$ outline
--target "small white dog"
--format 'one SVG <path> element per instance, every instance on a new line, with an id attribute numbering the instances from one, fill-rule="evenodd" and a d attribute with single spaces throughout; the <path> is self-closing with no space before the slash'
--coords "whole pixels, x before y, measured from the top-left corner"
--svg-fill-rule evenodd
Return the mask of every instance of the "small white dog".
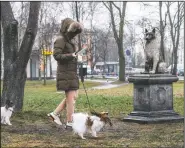
<path id="1" fill-rule="evenodd" d="M 93 137 L 97 137 L 97 132 L 98 132 L 103 128 L 106 123 L 109 123 L 111 127 L 112 125 L 110 118 L 109 120 L 108 114 L 107 112 L 103 112 L 99 113 L 95 112 L 92 112 L 93 116 L 89 116 L 88 114 L 82 113 L 75 113 L 71 116 L 73 116 L 73 121 L 72 128 L 75 134 L 76 132 L 82 139 L 86 139 L 83 135 L 87 132 L 91 133 Z"/>
<path id="2" fill-rule="evenodd" d="M 12 115 L 12 113 L 14 109 L 13 102 L 9 100 L 7 100 L 6 103 L 7 104 L 3 107 L 1 107 L 1 124 L 9 125 L 13 125 L 10 123 L 10 118 Z"/>

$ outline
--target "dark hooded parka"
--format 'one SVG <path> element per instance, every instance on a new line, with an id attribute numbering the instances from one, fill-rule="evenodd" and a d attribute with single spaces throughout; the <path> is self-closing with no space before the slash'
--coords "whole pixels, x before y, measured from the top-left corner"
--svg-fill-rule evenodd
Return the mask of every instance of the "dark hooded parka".
<path id="1" fill-rule="evenodd" d="M 57 69 L 57 74 L 56 78 L 57 80 L 56 87 L 57 85 L 57 90 L 69 91 L 70 90 L 75 90 L 79 89 L 79 79 L 77 73 L 77 61 L 76 57 L 73 57 L 72 55 L 75 51 L 76 50 L 75 45 L 72 41 L 73 38 L 78 34 L 82 32 L 82 29 L 81 24 L 69 18 L 67 18 L 63 20 L 61 24 L 60 35 L 56 40 L 54 43 L 54 50 L 53 55 L 58 64 Z"/>

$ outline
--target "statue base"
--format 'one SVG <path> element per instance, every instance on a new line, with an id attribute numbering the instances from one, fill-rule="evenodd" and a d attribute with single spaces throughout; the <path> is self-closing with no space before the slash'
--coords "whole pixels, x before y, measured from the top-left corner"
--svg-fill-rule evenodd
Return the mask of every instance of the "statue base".
<path id="1" fill-rule="evenodd" d="M 171 122 L 175 122 L 184 121 L 184 117 L 181 116 L 173 110 L 173 85 L 172 87 L 173 82 L 179 81 L 177 77 L 170 74 L 136 74 L 138 75 L 133 75 L 128 78 L 128 81 L 133 83 L 134 85 L 134 99 L 133 103 L 134 107 L 134 111 L 129 114 L 128 116 L 123 119 L 123 121 L 135 122 L 140 123 L 152 123 Z"/>

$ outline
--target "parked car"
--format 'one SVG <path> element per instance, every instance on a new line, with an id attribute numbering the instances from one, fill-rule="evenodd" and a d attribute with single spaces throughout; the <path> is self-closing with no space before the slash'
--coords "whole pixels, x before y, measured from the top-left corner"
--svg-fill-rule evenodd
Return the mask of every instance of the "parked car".
<path id="1" fill-rule="evenodd" d="M 177 75 L 180 76 L 184 76 L 184 69 L 180 69 L 177 71 Z"/>
<path id="2" fill-rule="evenodd" d="M 125 74 L 129 74 L 133 73 L 133 68 L 131 67 L 125 67 Z"/>
<path id="3" fill-rule="evenodd" d="M 89 68 L 87 68 L 87 74 L 90 75 L 91 75 L 91 69 Z"/>
<path id="4" fill-rule="evenodd" d="M 177 76 L 180 70 L 182 74 L 182 70 L 184 74 L 184 65 L 182 64 L 177 64 Z M 171 73 L 171 67 L 172 65 L 170 65 L 167 69 L 168 73 Z M 173 65 L 173 66 L 174 66 L 175 65 Z"/>

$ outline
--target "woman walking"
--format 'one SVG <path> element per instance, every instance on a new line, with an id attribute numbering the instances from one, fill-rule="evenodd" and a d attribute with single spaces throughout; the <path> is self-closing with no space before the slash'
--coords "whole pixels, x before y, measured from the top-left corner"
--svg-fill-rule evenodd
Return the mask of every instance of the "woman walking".
<path id="1" fill-rule="evenodd" d="M 78 96 L 79 83 L 79 79 L 77 73 L 77 62 L 76 53 L 75 55 L 76 50 L 75 45 L 72 40 L 78 34 L 82 32 L 82 28 L 81 24 L 69 18 L 67 18 L 62 21 L 60 32 L 60 35 L 56 40 L 54 44 L 54 51 L 53 55 L 55 59 L 57 62 L 57 79 L 56 86 L 58 91 L 65 91 L 65 97 L 63 100 L 57 107 L 54 111 L 48 114 L 48 116 L 52 118 L 53 121 L 60 125 L 62 125 L 59 116 L 62 110 L 66 108 L 67 112 L 67 121 L 66 126 L 72 126 L 72 115 L 74 112 L 75 105 L 75 101 Z"/>

